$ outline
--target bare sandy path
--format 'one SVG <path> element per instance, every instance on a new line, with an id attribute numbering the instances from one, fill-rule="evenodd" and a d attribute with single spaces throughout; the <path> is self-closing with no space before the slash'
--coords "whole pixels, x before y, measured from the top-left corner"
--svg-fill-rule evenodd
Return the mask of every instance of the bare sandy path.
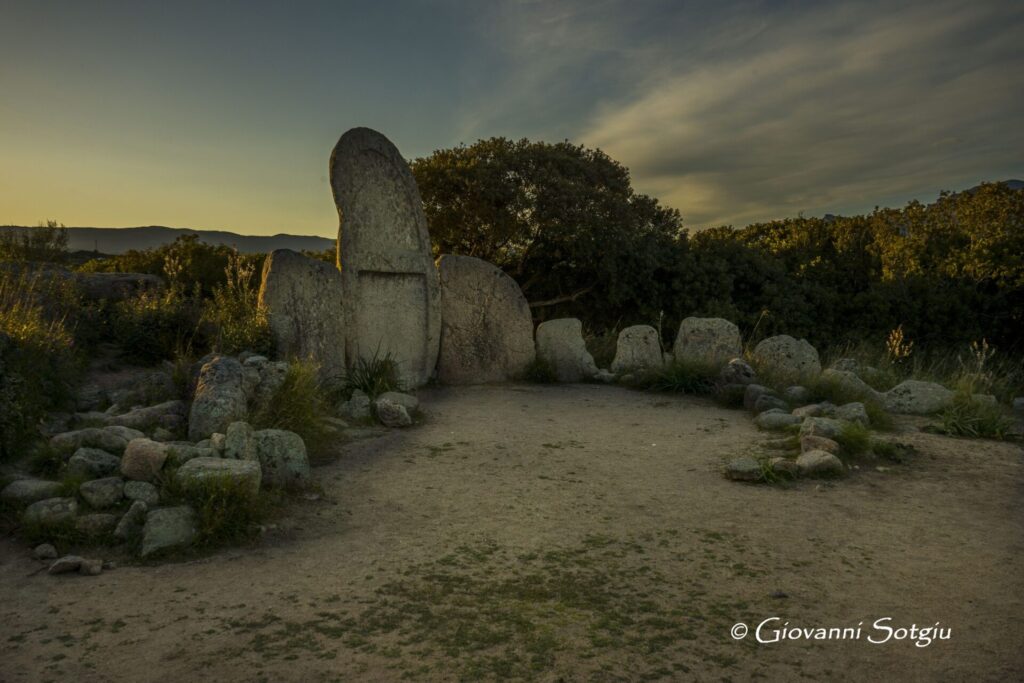
<path id="1" fill-rule="evenodd" d="M 863 471 L 835 484 L 807 482 L 785 488 L 728 483 L 719 473 L 722 462 L 763 442 L 746 415 L 701 400 L 639 393 L 610 386 L 436 388 L 422 393 L 428 421 L 413 429 L 347 445 L 338 461 L 314 471 L 324 493 L 319 501 L 297 501 L 255 547 L 229 550 L 199 560 L 147 567 L 125 566 L 93 578 L 29 576 L 37 567 L 21 544 L 0 540 L 0 681 L 385 680 L 784 680 L 1015 680 L 1024 676 L 1024 571 L 1024 453 L 1019 446 L 912 434 L 900 435 L 921 451 L 913 463 L 883 472 Z M 733 623 L 754 625 L 772 615 L 799 627 L 863 627 L 861 640 L 761 644 L 729 637 Z M 951 627 L 951 638 L 921 648 L 908 641 L 869 644 L 870 623 L 888 616 L 895 626 Z"/>

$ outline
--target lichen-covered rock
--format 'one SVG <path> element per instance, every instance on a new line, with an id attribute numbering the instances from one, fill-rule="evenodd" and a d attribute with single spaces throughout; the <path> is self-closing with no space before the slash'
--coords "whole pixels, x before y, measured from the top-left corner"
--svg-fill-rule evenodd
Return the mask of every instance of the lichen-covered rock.
<path id="1" fill-rule="evenodd" d="M 442 255 L 437 263 L 441 292 L 441 336 L 437 370 L 439 381 L 446 384 L 474 384 L 508 381 L 521 375 L 535 359 L 532 316 L 528 304 L 517 283 L 496 266 L 476 258 L 458 255 Z"/>
<path id="2" fill-rule="evenodd" d="M 789 403 L 802 406 L 807 404 L 810 400 L 811 394 L 810 390 L 805 387 L 798 385 L 794 385 L 786 388 L 783 392 L 783 398 Z"/>
<path id="3" fill-rule="evenodd" d="M 204 457 L 208 458 L 213 457 L 219 457 L 212 447 L 202 447 L 198 445 L 187 442 L 168 442 L 168 451 L 167 464 L 174 467 L 179 467 L 185 463 L 195 458 Z"/>
<path id="4" fill-rule="evenodd" d="M 74 572 L 78 571 L 84 559 L 80 556 L 74 555 L 66 555 L 55 560 L 48 569 L 48 573 L 52 575 L 56 575 Z"/>
<path id="5" fill-rule="evenodd" d="M 817 350 L 805 340 L 797 340 L 787 335 L 779 335 L 762 340 L 753 350 L 753 358 L 758 370 L 780 378 L 791 379 L 803 379 L 817 377 L 821 372 L 821 365 Z"/>
<path id="6" fill-rule="evenodd" d="M 134 501 L 141 501 L 147 504 L 147 506 L 156 506 L 159 502 L 160 498 L 158 489 L 152 484 L 148 482 L 138 481 L 129 481 L 124 484 L 123 494 L 125 498 Z"/>
<path id="7" fill-rule="evenodd" d="M 834 440 L 842 433 L 843 423 L 836 419 L 823 417 L 811 417 L 803 420 L 800 432 L 801 437 L 808 436 L 822 436 L 826 438 Z"/>
<path id="8" fill-rule="evenodd" d="M 40 560 L 52 560 L 57 558 L 58 554 L 56 548 L 51 544 L 45 543 L 36 546 L 32 553 L 33 559 Z"/>
<path id="9" fill-rule="evenodd" d="M 270 253 L 264 261 L 261 287 L 259 291 L 259 304 L 267 313 L 275 348 L 279 356 L 311 359 L 318 364 L 322 379 L 338 378 L 345 370 L 345 337 L 342 276 L 337 266 L 287 249 L 279 249 Z"/>
<path id="10" fill-rule="evenodd" d="M 87 504 L 94 509 L 104 509 L 117 504 L 123 498 L 124 480 L 119 477 L 109 477 L 85 482 L 79 487 L 79 493 Z"/>
<path id="11" fill-rule="evenodd" d="M 0 493 L 0 501 L 13 505 L 27 505 L 38 501 L 58 497 L 63 485 L 59 482 L 37 479 L 22 479 L 11 482 Z"/>
<path id="12" fill-rule="evenodd" d="M 83 447 L 77 450 L 67 462 L 67 473 L 73 476 L 85 478 L 96 478 L 109 476 L 119 470 L 121 463 L 121 458 L 105 451 L 94 448 Z"/>
<path id="13" fill-rule="evenodd" d="M 50 440 L 50 447 L 66 457 L 83 447 L 96 448 L 117 455 L 123 454 L 128 441 L 121 436 L 102 428 L 91 427 L 55 435 Z"/>
<path id="14" fill-rule="evenodd" d="M 828 452 L 834 454 L 840 453 L 840 445 L 835 441 L 826 437 L 814 435 L 806 435 L 800 438 L 800 444 L 801 452 L 816 450 Z"/>
<path id="15" fill-rule="evenodd" d="M 228 481 L 254 496 L 258 495 L 262 476 L 260 463 L 252 460 L 240 460 L 206 457 L 200 457 L 188 461 L 178 470 L 175 476 L 182 489 L 187 492 L 200 491 L 209 484 L 221 481 Z"/>
<path id="16" fill-rule="evenodd" d="M 156 405 L 144 407 L 137 407 L 123 414 L 108 416 L 105 421 L 107 425 L 112 427 L 119 426 L 139 431 L 152 431 L 159 427 L 173 432 L 180 431 L 184 423 L 188 405 L 182 400 L 171 400 Z"/>
<path id="17" fill-rule="evenodd" d="M 745 409 L 752 411 L 756 411 L 757 401 L 764 396 L 774 396 L 774 392 L 769 388 L 765 386 L 757 384 L 748 384 L 744 392 L 743 404 Z"/>
<path id="18" fill-rule="evenodd" d="M 376 413 L 378 420 L 387 427 L 392 428 L 398 428 L 410 426 L 412 424 L 412 420 L 408 412 L 404 406 L 393 402 L 384 398 L 379 398 L 375 403 Z"/>
<path id="19" fill-rule="evenodd" d="M 770 410 L 760 414 L 754 418 L 754 424 L 761 429 L 766 430 L 780 430 L 785 429 L 791 426 L 800 424 L 801 419 L 786 412 L 775 410 Z"/>
<path id="20" fill-rule="evenodd" d="M 835 406 L 827 401 L 821 403 L 811 404 L 795 408 L 792 413 L 802 418 L 813 417 L 830 417 L 834 412 Z"/>
<path id="21" fill-rule="evenodd" d="M 235 358 L 220 356 L 209 361 L 201 368 L 195 395 L 190 412 L 188 430 L 189 440 L 194 442 L 206 438 L 217 432 L 224 433 L 229 425 L 233 422 L 246 419 L 247 413 L 247 402 L 243 386 L 242 366 Z"/>
<path id="22" fill-rule="evenodd" d="M 112 533 L 115 529 L 118 522 L 118 516 L 110 513 L 92 513 L 79 516 L 75 518 L 74 523 L 75 530 L 84 536 L 91 538 L 104 537 Z"/>
<path id="23" fill-rule="evenodd" d="M 392 391 L 382 393 L 378 396 L 378 400 L 384 399 L 396 404 L 403 406 L 411 416 L 419 410 L 420 403 L 419 399 L 412 395 L 407 393 Z"/>
<path id="24" fill-rule="evenodd" d="M 239 421 L 228 426 L 224 441 L 223 457 L 228 459 L 243 460 L 259 460 L 255 450 L 255 444 L 252 438 L 254 430 L 248 423 Z"/>
<path id="25" fill-rule="evenodd" d="M 757 378 L 755 371 L 747 362 L 740 358 L 734 358 L 722 367 L 719 377 L 719 383 L 723 385 L 749 385 L 755 383 Z"/>
<path id="26" fill-rule="evenodd" d="M 147 435 L 140 430 L 120 425 L 110 425 L 103 428 L 106 431 L 115 434 L 128 441 L 130 441 L 136 438 L 143 438 Z"/>
<path id="27" fill-rule="evenodd" d="M 70 498 L 59 497 L 41 500 L 31 504 L 24 510 L 22 518 L 25 523 L 45 527 L 57 526 L 73 522 L 78 510 L 77 500 Z"/>
<path id="28" fill-rule="evenodd" d="M 870 418 L 864 404 L 860 402 L 851 402 L 835 408 L 833 415 L 836 419 L 859 424 L 866 427 L 870 425 Z"/>
<path id="29" fill-rule="evenodd" d="M 121 473 L 127 479 L 139 481 L 150 481 L 161 471 L 168 456 L 170 445 L 148 439 L 135 439 L 129 442 L 121 461 Z"/>
<path id="30" fill-rule="evenodd" d="M 310 468 L 304 443 L 299 435 L 289 431 L 273 429 L 254 431 L 252 438 L 257 456 L 262 470 L 263 482 L 270 487 L 287 488 L 305 485 L 310 477 Z"/>
<path id="31" fill-rule="evenodd" d="M 618 335 L 615 357 L 611 364 L 610 369 L 613 373 L 620 373 L 659 368 L 663 363 L 663 355 L 657 330 L 649 325 L 636 325 L 622 329 Z"/>
<path id="32" fill-rule="evenodd" d="M 742 355 L 742 343 L 738 327 L 730 321 L 720 318 L 705 318 L 687 317 L 681 323 L 673 347 L 673 354 L 676 360 L 703 362 L 717 365 Z"/>
<path id="33" fill-rule="evenodd" d="M 141 556 L 145 558 L 161 551 L 185 547 L 192 543 L 196 535 L 196 517 L 194 511 L 188 505 L 151 510 L 147 513 L 142 532 Z"/>
<path id="34" fill-rule="evenodd" d="M 738 481 L 759 481 L 763 475 L 762 468 L 759 462 L 753 458 L 748 456 L 742 456 L 732 460 L 726 465 L 725 472 L 727 478 Z"/>
<path id="35" fill-rule="evenodd" d="M 940 385 L 932 382 L 914 380 L 906 380 L 883 394 L 882 398 L 885 408 L 890 412 L 902 414 L 925 415 L 942 411 L 953 404 L 955 393 Z"/>
<path id="36" fill-rule="evenodd" d="M 357 389 L 352 392 L 350 399 L 342 403 L 339 407 L 339 413 L 344 417 L 354 421 L 367 420 L 371 415 L 371 402 L 368 396 L 362 390 Z"/>
<path id="37" fill-rule="evenodd" d="M 566 318 L 547 321 L 540 324 L 536 331 L 537 356 L 550 366 L 558 380 L 564 382 L 577 382 L 594 377 L 598 371 L 592 356 L 587 350 L 582 333 L 582 324 L 578 319 Z"/>
<path id="38" fill-rule="evenodd" d="M 779 397 L 769 394 L 762 394 L 756 399 L 753 413 L 758 414 L 771 410 L 781 410 L 785 412 L 789 412 L 789 407 L 787 403 Z"/>
<path id="39" fill-rule="evenodd" d="M 118 522 L 114 530 L 114 534 L 115 538 L 125 541 L 129 541 L 133 540 L 141 535 L 146 519 L 149 506 L 144 502 L 140 500 L 135 500 L 121 518 Z"/>
<path id="40" fill-rule="evenodd" d="M 813 450 L 802 453 L 796 460 L 796 465 L 801 475 L 809 477 L 826 476 L 835 476 L 845 473 L 845 468 L 841 461 L 834 454 L 818 450 Z"/>

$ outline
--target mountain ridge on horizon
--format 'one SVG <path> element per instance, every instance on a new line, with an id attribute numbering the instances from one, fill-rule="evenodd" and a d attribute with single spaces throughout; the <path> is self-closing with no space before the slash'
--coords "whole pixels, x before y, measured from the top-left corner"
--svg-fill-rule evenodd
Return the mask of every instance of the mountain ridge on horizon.
<path id="1" fill-rule="evenodd" d="M 336 248 L 336 239 L 311 235 L 292 235 L 284 232 L 271 235 L 245 235 L 225 230 L 212 230 L 151 225 L 124 227 L 67 227 L 69 238 L 69 251 L 95 252 L 108 255 L 121 254 L 130 250 L 142 250 L 156 248 L 174 241 L 179 236 L 193 234 L 198 235 L 201 240 L 210 244 L 220 244 L 235 248 L 242 253 L 268 253 L 276 249 L 290 249 L 296 251 L 322 251 Z M 1024 181 L 1015 178 L 1002 181 L 995 181 L 1006 185 L 1012 189 L 1024 189 Z M 32 226 L 3 225 L 0 230 L 31 230 Z M 834 214 L 826 213 L 821 217 L 828 219 L 838 217 Z M 980 184 L 963 191 L 975 192 Z"/>

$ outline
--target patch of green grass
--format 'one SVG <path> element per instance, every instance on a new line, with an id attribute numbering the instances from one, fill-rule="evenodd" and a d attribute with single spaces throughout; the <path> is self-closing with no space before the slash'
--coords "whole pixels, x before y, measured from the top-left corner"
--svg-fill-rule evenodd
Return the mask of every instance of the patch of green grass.
<path id="1" fill-rule="evenodd" d="M 1004 408 L 999 405 L 975 399 L 969 394 L 960 391 L 955 398 L 953 404 L 939 415 L 940 423 L 938 431 L 947 435 L 1001 440 L 1007 438 L 1013 425 Z"/>
<path id="2" fill-rule="evenodd" d="M 56 478 L 64 465 L 64 458 L 60 452 L 52 448 L 45 441 L 36 441 L 29 449 L 27 462 L 29 471 L 36 476 L 44 478 Z"/>
<path id="3" fill-rule="evenodd" d="M 82 484 L 87 481 L 87 477 L 80 475 L 74 475 L 66 474 L 61 480 L 61 486 L 59 496 L 62 497 L 75 498 Z"/>
<path id="4" fill-rule="evenodd" d="M 526 367 L 521 376 L 522 381 L 540 384 L 549 384 L 556 383 L 558 379 L 553 367 L 547 360 L 537 355 L 531 363 Z"/>
<path id="5" fill-rule="evenodd" d="M 236 544 L 249 540 L 258 534 L 259 525 L 266 517 L 270 508 L 269 494 L 254 494 L 250 487 L 230 478 L 222 477 L 209 479 L 201 487 L 189 492 L 186 497 L 195 510 L 197 518 L 197 537 L 194 545 L 199 548 L 205 548 Z"/>
<path id="6" fill-rule="evenodd" d="M 863 425 L 856 423 L 844 423 L 839 434 L 835 438 L 835 440 L 840 446 L 844 455 L 849 457 L 861 455 L 869 451 L 872 445 L 871 430 Z"/>
<path id="7" fill-rule="evenodd" d="M 713 393 L 720 369 L 716 364 L 694 360 L 676 359 L 671 363 L 658 368 L 637 372 L 632 384 L 636 387 L 653 391 L 699 395 L 707 395 Z"/>

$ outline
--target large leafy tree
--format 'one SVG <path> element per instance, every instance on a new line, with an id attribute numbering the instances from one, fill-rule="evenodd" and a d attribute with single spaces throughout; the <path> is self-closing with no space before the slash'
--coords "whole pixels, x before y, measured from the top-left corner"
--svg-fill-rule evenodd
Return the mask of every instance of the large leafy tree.
<path id="1" fill-rule="evenodd" d="M 412 162 L 436 252 L 472 255 L 494 263 L 518 281 L 538 318 L 594 306 L 602 307 L 605 319 L 650 320 L 669 285 L 681 220 L 678 211 L 660 206 L 655 198 L 633 192 L 628 170 L 603 152 L 564 142 L 555 144 L 498 138 L 479 141 L 473 145 L 441 150 Z"/>

